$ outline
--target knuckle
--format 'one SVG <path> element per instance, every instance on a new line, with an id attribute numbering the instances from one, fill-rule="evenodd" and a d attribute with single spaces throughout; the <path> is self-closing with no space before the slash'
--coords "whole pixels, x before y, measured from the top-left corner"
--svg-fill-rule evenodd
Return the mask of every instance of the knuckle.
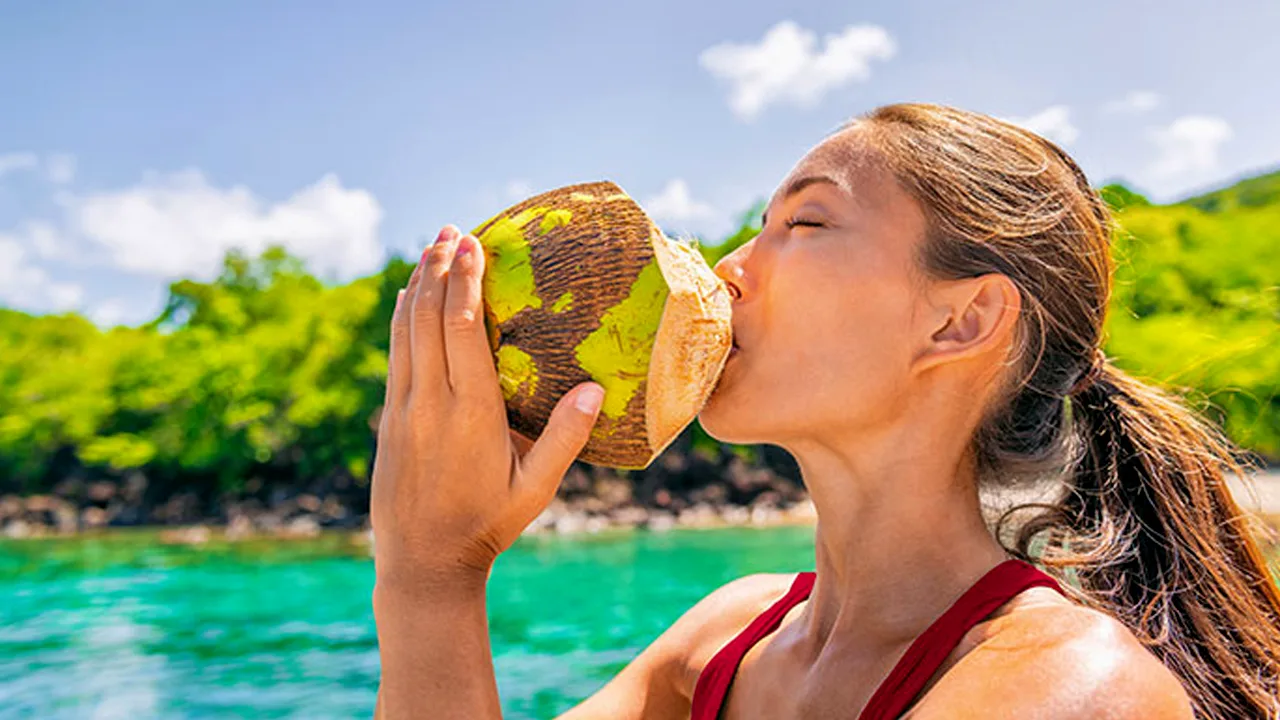
<path id="1" fill-rule="evenodd" d="M 419 323 L 435 321 L 438 321 L 440 316 L 439 303 L 435 301 L 431 291 L 427 291 L 421 301 L 415 304 L 412 311 L 412 315 L 415 321 Z"/>
<path id="2" fill-rule="evenodd" d="M 451 330 L 462 331 L 470 330 L 476 326 L 477 316 L 473 308 L 467 307 L 450 308 L 445 319 L 446 327 Z"/>
<path id="3" fill-rule="evenodd" d="M 427 261 L 428 267 L 433 270 L 438 270 L 442 268 L 446 268 L 452 263 L 453 248 L 453 244 L 446 242 L 436 242 L 428 253 Z"/>
<path id="4" fill-rule="evenodd" d="M 390 333 L 391 341 L 402 347 L 402 343 L 407 342 L 409 338 L 409 329 L 406 324 L 396 323 L 392 325 Z"/>
<path id="5" fill-rule="evenodd" d="M 406 403 L 404 423 L 413 435 L 430 437 L 438 434 L 441 429 L 441 422 L 443 411 L 441 399 L 438 392 L 419 387 L 410 390 L 409 398 Z"/>

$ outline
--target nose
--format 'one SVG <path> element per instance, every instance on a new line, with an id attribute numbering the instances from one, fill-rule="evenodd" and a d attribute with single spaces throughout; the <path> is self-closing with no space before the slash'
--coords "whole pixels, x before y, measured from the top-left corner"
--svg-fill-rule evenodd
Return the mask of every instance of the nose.
<path id="1" fill-rule="evenodd" d="M 733 299 L 740 300 L 743 296 L 744 272 L 740 260 L 741 247 L 726 255 L 713 268 L 716 275 L 724 281 Z"/>

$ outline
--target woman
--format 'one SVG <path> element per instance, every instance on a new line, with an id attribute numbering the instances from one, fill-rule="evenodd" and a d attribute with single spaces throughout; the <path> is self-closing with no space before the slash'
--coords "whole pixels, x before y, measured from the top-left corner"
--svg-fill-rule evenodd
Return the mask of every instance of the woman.
<path id="1" fill-rule="evenodd" d="M 794 454 L 817 510 L 816 573 L 743 577 L 709 594 L 568 718 L 915 718 L 1277 718 L 1280 599 L 1223 478 L 1243 470 L 1226 440 L 1172 399 L 1109 365 L 1099 349 L 1111 278 L 1108 212 L 1072 159 L 1042 137 L 986 116 L 930 105 L 895 105 L 852 121 L 804 156 L 770 199 L 761 233 L 715 266 L 734 296 L 734 331 L 739 347 L 699 418 L 706 431 L 723 442 L 776 444 Z M 416 270 L 395 313 L 383 439 L 371 493 L 378 582 L 373 597 L 383 671 L 378 711 L 383 717 L 500 718 L 486 625 L 485 586 L 492 561 L 550 501 L 599 412 L 589 382 L 562 397 L 543 435 L 534 444 L 509 430 L 482 322 L 478 281 L 484 260 L 474 240 L 447 226 Z M 1050 473 L 1065 476 L 1072 491 L 1022 526 L 1007 548 L 983 523 L 978 487 Z M 1062 580 L 1059 584 L 1029 563 L 1035 560 Z"/>

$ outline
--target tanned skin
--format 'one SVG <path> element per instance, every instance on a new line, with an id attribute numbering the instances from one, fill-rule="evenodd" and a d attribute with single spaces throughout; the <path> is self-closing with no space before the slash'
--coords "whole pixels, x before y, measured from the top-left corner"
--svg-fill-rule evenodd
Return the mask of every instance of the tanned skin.
<path id="1" fill-rule="evenodd" d="M 1012 283 L 1000 273 L 948 282 L 923 277 L 910 260 L 927 227 L 921 207 L 898 185 L 856 124 L 811 149 L 784 179 L 769 203 L 761 234 L 717 263 L 715 270 L 734 289 L 734 331 L 740 348 L 699 417 L 704 430 L 723 442 L 776 444 L 795 456 L 819 517 L 815 533 L 817 579 L 812 595 L 746 655 L 733 682 L 722 718 L 855 718 L 911 642 L 983 574 L 1008 557 L 982 521 L 970 441 L 1007 365 L 1020 299 Z M 483 253 L 448 225 L 415 271 L 393 316 L 389 383 L 371 495 L 377 581 L 373 597 L 383 672 L 375 715 L 380 718 L 500 719 L 484 594 L 492 562 L 551 501 L 559 481 L 587 440 L 596 413 L 574 409 L 585 383 L 561 398 L 544 433 L 534 443 L 509 429 L 480 309 Z M 1178 679 L 1120 623 L 1041 587 L 1023 592 L 968 632 L 906 715 L 913 720 L 994 720 L 998 718 L 1191 720 L 1191 705 Z M 711 656 L 784 592 L 795 575 L 755 575 L 722 586 L 690 609 L 603 688 L 561 717 L 568 720 L 688 718 L 696 678 Z M 452 261 L 460 242 L 473 250 Z"/>

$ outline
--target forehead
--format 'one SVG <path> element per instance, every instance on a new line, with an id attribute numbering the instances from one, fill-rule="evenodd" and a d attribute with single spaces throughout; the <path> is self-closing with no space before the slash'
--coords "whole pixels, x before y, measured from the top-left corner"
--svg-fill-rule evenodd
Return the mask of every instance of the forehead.
<path id="1" fill-rule="evenodd" d="M 834 190 L 861 206 L 884 208 L 911 201 L 895 180 L 881 152 L 872 145 L 867 136 L 867 130 L 854 126 L 830 136 L 807 152 L 777 187 L 772 202 L 780 202 L 789 194 L 818 178 L 829 180 L 836 186 Z"/>

